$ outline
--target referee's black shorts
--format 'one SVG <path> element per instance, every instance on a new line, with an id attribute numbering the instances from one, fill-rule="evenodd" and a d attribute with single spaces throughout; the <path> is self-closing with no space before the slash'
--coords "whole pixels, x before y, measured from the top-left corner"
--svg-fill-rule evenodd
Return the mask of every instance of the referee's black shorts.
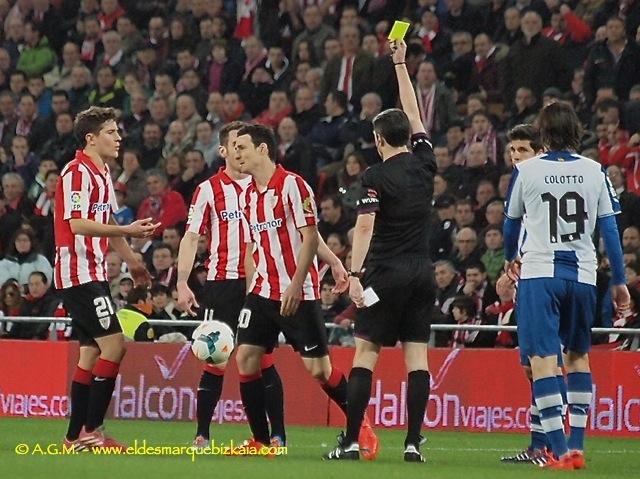
<path id="1" fill-rule="evenodd" d="M 435 300 L 436 288 L 432 264 L 428 259 L 411 258 L 367 264 L 362 288 L 372 287 L 380 300 L 370 307 L 358 309 L 355 324 L 355 336 L 381 346 L 394 346 L 398 341 L 405 342 L 428 343 L 430 331 L 429 317 Z"/>
<path id="2" fill-rule="evenodd" d="M 65 307 L 72 320 L 72 327 L 76 333 L 81 346 L 93 346 L 97 344 L 95 339 L 123 332 L 116 314 L 116 308 L 112 299 L 108 282 L 102 282 L 94 281 L 87 283 L 59 290 Z"/>
<path id="3" fill-rule="evenodd" d="M 246 283 L 245 279 L 228 279 L 230 280 L 206 281 L 203 290 L 202 298 L 199 303 L 198 320 L 219 320 L 230 326 L 235 335 L 237 329 L 238 319 L 244 303 L 246 295 Z"/>

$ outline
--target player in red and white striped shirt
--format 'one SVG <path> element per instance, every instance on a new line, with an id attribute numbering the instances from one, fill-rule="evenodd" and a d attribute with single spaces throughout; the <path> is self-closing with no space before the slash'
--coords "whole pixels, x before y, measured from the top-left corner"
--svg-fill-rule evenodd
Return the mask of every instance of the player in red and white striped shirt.
<path id="1" fill-rule="evenodd" d="M 104 435 L 103 422 L 113 391 L 120 363 L 124 355 L 124 341 L 107 280 L 106 253 L 110 245 L 125 260 L 136 283 L 150 283 L 150 275 L 144 266 L 136 259 L 124 236 L 151 237 L 159 224 L 151 224 L 150 219 L 140 220 L 126 226 L 117 226 L 110 216 L 117 208 L 110 173 L 105 161 L 117 157 L 121 138 L 118 132 L 115 109 L 93 107 L 78 114 L 74 129 L 83 146 L 62 171 L 57 184 L 54 215 L 56 253 L 54 279 L 56 288 L 60 290 L 66 308 L 72 318 L 72 324 L 80 343 L 80 356 L 71 387 L 71 414 L 65 445 L 80 449 L 104 445 L 120 445 Z"/>
<path id="2" fill-rule="evenodd" d="M 317 230 L 317 212 L 312 190 L 301 177 L 275 165 L 276 145 L 272 130 L 260 125 L 249 125 L 239 130 L 235 144 L 243 172 L 251 174 L 253 178 L 246 194 L 245 216 L 249 224 L 250 235 L 248 249 L 254 253 L 246 256 L 245 267 L 248 280 L 248 294 L 238 321 L 237 348 L 237 360 L 240 379 L 240 391 L 255 443 L 266 444 L 270 441 L 264 400 L 265 386 L 258 367 L 262 355 L 271 352 L 278 342 L 278 336 L 281 331 L 302 358 L 305 366 L 320 383 L 327 394 L 346 414 L 347 384 L 343 373 L 332 367 L 328 352 L 326 331 L 319 306 L 319 276 L 315 258 L 317 252 L 322 260 L 327 256 Z M 364 449 L 372 448 L 377 441 L 369 425 L 365 425 L 362 439 L 367 438 Z"/>
<path id="3" fill-rule="evenodd" d="M 244 261 L 248 231 L 244 223 L 240 199 L 245 193 L 252 178 L 241 172 L 233 147 L 237 132 L 245 123 L 232 121 L 220 130 L 220 154 L 225 160 L 226 166 L 196 188 L 190 208 L 185 235 L 181 241 L 178 257 L 178 305 L 190 314 L 196 315 L 195 309 L 199 307 L 197 316 L 202 320 L 216 319 L 227 323 L 235 333 L 238 319 L 246 294 Z M 214 409 L 219 400 L 222 391 L 225 365 L 219 366 L 204 363 L 197 394 L 197 432 L 193 443 L 194 447 L 208 447 L 211 421 Z M 269 386 L 269 395 L 267 399 L 272 440 L 284 443 L 286 439 L 284 425 L 283 396 L 282 382 L 270 355 L 265 355 L 261 364 L 261 374 Z M 207 263 L 208 275 L 203 294 L 203 303 L 200 309 L 193 293 L 187 284 L 193 265 L 200 235 L 207 235 L 209 255 Z"/>

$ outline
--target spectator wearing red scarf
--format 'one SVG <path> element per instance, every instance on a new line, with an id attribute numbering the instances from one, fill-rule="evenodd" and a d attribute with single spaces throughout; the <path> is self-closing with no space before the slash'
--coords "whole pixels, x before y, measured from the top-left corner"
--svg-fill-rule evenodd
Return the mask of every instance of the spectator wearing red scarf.
<path id="1" fill-rule="evenodd" d="M 115 25 L 118 19 L 126 13 L 122 7 L 119 4 L 118 0 L 101 0 L 101 12 L 97 15 L 102 31 L 105 32 L 115 28 Z"/>

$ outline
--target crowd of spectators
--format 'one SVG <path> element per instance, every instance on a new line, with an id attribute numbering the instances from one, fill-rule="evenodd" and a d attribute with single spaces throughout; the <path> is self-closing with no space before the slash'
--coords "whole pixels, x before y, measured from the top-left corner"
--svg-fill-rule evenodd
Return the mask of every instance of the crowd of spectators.
<path id="1" fill-rule="evenodd" d="M 132 248 L 145 260 L 154 278 L 149 317 L 182 318 L 175 306 L 176 255 L 194 188 L 224 164 L 218 154 L 220 126 L 236 119 L 268 125 L 277 133 L 279 162 L 302 176 L 315 190 L 320 212 L 319 230 L 334 253 L 349 267 L 352 232 L 364 169 L 380 160 L 373 141 L 372 120 L 383 109 L 398 106 L 398 88 L 386 38 L 393 20 L 402 17 L 412 24 L 407 36 L 407 68 L 412 77 L 424 125 L 432 139 L 438 168 L 435 178 L 431 248 L 439 291 L 433 322 L 514 324 L 513 291 L 494 288 L 503 265 L 502 238 L 503 204 L 512 170 L 506 133 L 515 125 L 534 122 L 539 108 L 551 101 L 570 102 L 586 127 L 580 152 L 605 166 L 623 205 L 619 223 L 631 289 L 640 284 L 640 23 L 639 0 L 163 0 L 0 0 L 0 171 L 2 194 L 0 201 L 0 307 L 5 315 L 24 313 L 43 295 L 36 283 L 51 284 L 54 194 L 57 177 L 78 147 L 73 132 L 73 115 L 93 104 L 119 109 L 123 145 L 120 158 L 110 164 L 119 207 L 114 219 L 122 225 L 145 216 L 163 223 L 153 240 L 132 240 Z M 333 344 L 353 344 L 350 329 L 355 307 L 331 292 L 331 277 L 322 283 L 322 307 L 326 320 L 339 326 L 330 336 Z M 511 347 L 518 343 L 513 334 L 437 334 L 437 345 Z M 630 317 L 615 318 L 607 295 L 608 267 L 603 257 L 599 275 L 599 325 L 638 326 L 635 305 Z M 117 253 L 112 253 L 107 263 L 111 290 L 119 306 L 125 306 L 133 284 Z M 205 279 L 206 240 L 202 239 L 190 284 L 198 294 Z M 5 335 L 43 337 L 42 327 L 27 332 L 3 326 Z M 50 313 L 51 305 L 37 309 Z"/>

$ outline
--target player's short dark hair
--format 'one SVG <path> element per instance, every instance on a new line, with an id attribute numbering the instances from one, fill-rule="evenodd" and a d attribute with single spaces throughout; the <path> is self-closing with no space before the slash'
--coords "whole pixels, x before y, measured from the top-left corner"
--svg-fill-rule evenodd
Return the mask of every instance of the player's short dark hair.
<path id="1" fill-rule="evenodd" d="M 555 102 L 548 105 L 541 110 L 538 119 L 542 144 L 550 150 L 561 150 L 578 151 L 581 143 L 581 139 L 583 131 L 581 123 L 573 108 L 565 103 L 561 102 Z"/>
<path id="2" fill-rule="evenodd" d="M 43 284 L 48 284 L 48 280 L 46 274 L 40 271 L 34 271 L 29 274 L 29 279 L 34 276 L 38 276 L 42 280 Z"/>
<path id="3" fill-rule="evenodd" d="M 271 128 L 263 125 L 244 125 L 237 133 L 238 136 L 245 135 L 249 135 L 253 144 L 256 148 L 263 143 L 267 146 L 268 154 L 271 161 L 275 163 L 277 156 L 276 142 L 274 134 Z"/>
<path id="4" fill-rule="evenodd" d="M 106 108 L 95 106 L 92 107 L 79 113 L 76 118 L 74 124 L 74 132 L 83 149 L 86 145 L 86 134 L 92 134 L 97 135 L 105 123 L 109 121 L 117 121 L 117 111 L 113 108 Z"/>
<path id="5" fill-rule="evenodd" d="M 247 123 L 240 121 L 234 121 L 224 125 L 220 130 L 219 135 L 219 141 L 221 146 L 226 146 L 228 141 L 229 134 L 233 131 L 240 131 L 243 127 L 247 126 Z"/>
<path id="6" fill-rule="evenodd" d="M 133 288 L 128 292 L 127 297 L 127 303 L 131 305 L 135 305 L 137 303 L 142 302 L 146 302 L 148 298 L 149 291 L 146 287 L 142 286 L 138 286 Z"/>
<path id="7" fill-rule="evenodd" d="M 450 306 L 449 311 L 451 313 L 455 307 L 466 313 L 469 318 L 475 317 L 477 310 L 475 301 L 470 297 L 461 295 L 455 297 Z"/>
<path id="8" fill-rule="evenodd" d="M 411 128 L 408 117 L 405 112 L 397 108 L 393 108 L 382 111 L 373 120 L 373 127 L 375 132 L 379 135 L 392 147 L 400 147 L 406 145 L 410 138 L 411 132 Z"/>
<path id="9" fill-rule="evenodd" d="M 468 264 L 465 268 L 465 274 L 470 269 L 476 269 L 481 273 L 486 273 L 486 268 L 484 264 L 480 261 L 473 261 Z"/>
<path id="10" fill-rule="evenodd" d="M 528 141 L 531 147 L 534 151 L 538 151 L 542 150 L 542 144 L 539 131 L 536 127 L 530 124 L 519 124 L 515 126 L 508 132 L 507 137 L 509 141 Z"/>

